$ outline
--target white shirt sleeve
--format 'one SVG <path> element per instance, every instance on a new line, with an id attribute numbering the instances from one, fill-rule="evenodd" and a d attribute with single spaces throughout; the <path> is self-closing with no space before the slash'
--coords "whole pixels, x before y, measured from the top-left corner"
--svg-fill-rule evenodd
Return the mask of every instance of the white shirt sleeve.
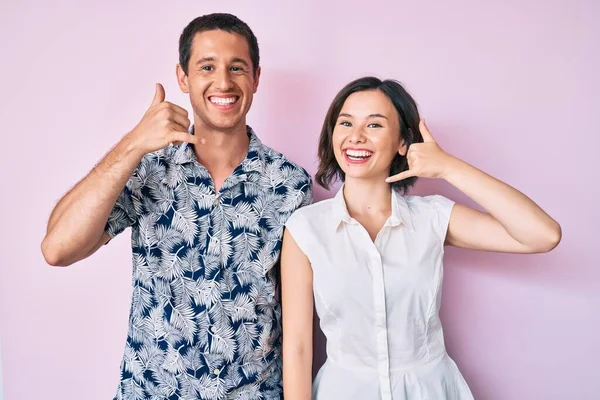
<path id="1" fill-rule="evenodd" d="M 304 215 L 301 211 L 303 209 L 298 209 L 290 216 L 286 222 L 285 227 L 289 231 L 300 248 L 307 258 L 311 259 L 310 248 L 310 241 L 312 240 L 308 222 Z"/>
<path id="2" fill-rule="evenodd" d="M 442 242 L 442 246 L 444 243 L 449 225 L 451 213 L 455 202 L 441 195 L 431 195 L 424 198 L 432 206 L 432 210 L 434 214 L 432 220 L 434 230 Z"/>

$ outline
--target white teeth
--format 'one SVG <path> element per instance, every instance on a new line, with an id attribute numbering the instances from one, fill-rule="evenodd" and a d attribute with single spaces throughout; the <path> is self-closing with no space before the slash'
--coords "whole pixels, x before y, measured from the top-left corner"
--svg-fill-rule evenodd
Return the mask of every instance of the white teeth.
<path id="1" fill-rule="evenodd" d="M 233 103 L 238 99 L 235 97 L 224 98 L 218 97 L 211 97 L 210 100 L 212 103 L 220 105 L 228 105 Z"/>
<path id="2" fill-rule="evenodd" d="M 369 151 L 363 150 L 352 150 L 348 149 L 347 151 L 346 149 L 346 153 L 349 157 L 360 158 L 365 158 L 370 157 L 373 153 Z"/>

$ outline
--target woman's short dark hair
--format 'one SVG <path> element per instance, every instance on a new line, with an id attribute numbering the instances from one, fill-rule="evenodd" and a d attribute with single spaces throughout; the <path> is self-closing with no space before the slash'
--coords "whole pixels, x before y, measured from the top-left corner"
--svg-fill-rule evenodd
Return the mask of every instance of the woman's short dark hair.
<path id="1" fill-rule="evenodd" d="M 320 136 L 318 150 L 319 166 L 315 178 L 317 183 L 327 190 L 338 179 L 344 181 L 345 174 L 336 161 L 332 141 L 333 132 L 340 112 L 347 98 L 353 93 L 371 90 L 379 90 L 390 99 L 398 114 L 400 129 L 398 133 L 405 143 L 407 151 L 412 143 L 424 142 L 419 127 L 420 118 L 416 102 L 398 81 L 389 79 L 383 81 L 375 77 L 362 77 L 349 83 L 337 94 L 329 108 L 323 124 Z M 407 157 L 397 154 L 391 163 L 390 175 L 395 175 L 408 169 Z M 404 193 L 416 182 L 416 176 L 392 183 L 392 187 Z"/>
<path id="2" fill-rule="evenodd" d="M 225 13 L 214 13 L 198 17 L 191 21 L 184 29 L 179 40 L 179 62 L 185 74 L 188 75 L 188 67 L 191 54 L 191 48 L 195 34 L 212 30 L 219 30 L 240 35 L 245 38 L 248 44 L 254 75 L 258 69 L 260 61 L 259 48 L 256 36 L 247 24 L 234 15 Z"/>

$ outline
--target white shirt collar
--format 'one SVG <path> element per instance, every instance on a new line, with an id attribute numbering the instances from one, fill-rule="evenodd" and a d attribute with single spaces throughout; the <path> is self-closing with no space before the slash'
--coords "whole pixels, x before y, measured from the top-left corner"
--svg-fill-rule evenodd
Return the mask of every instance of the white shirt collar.
<path id="1" fill-rule="evenodd" d="M 389 226 L 397 226 L 402 224 L 411 230 L 414 230 L 414 225 L 409 206 L 405 198 L 397 191 L 392 188 L 392 196 L 391 213 L 390 217 L 386 223 Z M 334 231 L 338 228 L 341 223 L 348 223 L 350 224 L 357 223 L 349 214 L 343 193 L 344 187 L 343 183 L 333 200 L 332 205 L 332 218 Z"/>

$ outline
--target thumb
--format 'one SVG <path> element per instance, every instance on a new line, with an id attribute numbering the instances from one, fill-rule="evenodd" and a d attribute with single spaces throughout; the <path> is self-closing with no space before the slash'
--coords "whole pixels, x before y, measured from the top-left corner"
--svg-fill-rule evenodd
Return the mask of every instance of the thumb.
<path id="1" fill-rule="evenodd" d="M 430 132 L 427 127 L 424 120 L 422 118 L 419 125 L 419 129 L 425 143 L 432 142 L 436 143 L 435 142 L 435 140 Z"/>
<path id="2" fill-rule="evenodd" d="M 159 83 L 156 84 L 156 89 L 155 94 L 153 100 L 151 104 L 151 107 L 157 105 L 161 103 L 165 100 L 165 91 L 163 86 Z"/>

